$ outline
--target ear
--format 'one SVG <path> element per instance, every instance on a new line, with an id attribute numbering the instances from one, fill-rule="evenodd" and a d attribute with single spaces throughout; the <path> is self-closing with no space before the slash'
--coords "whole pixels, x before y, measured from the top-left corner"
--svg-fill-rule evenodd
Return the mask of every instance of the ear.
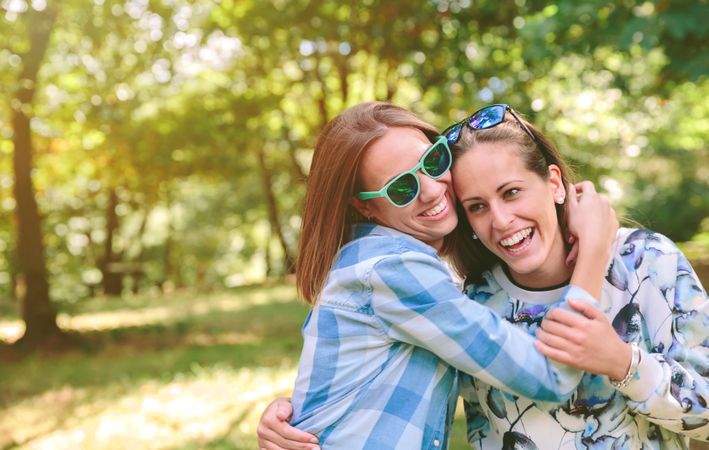
<path id="1" fill-rule="evenodd" d="M 561 170 L 557 165 L 553 164 L 548 166 L 549 172 L 549 178 L 548 180 L 553 198 L 554 198 L 557 203 L 563 203 L 566 197 L 566 191 L 564 186 L 562 177 Z M 561 199 L 561 202 L 557 201 Z"/>
<path id="2" fill-rule="evenodd" d="M 374 215 L 371 207 L 371 203 L 359 199 L 355 196 L 352 196 L 350 202 L 353 207 L 361 214 L 366 218 L 370 218 Z"/>

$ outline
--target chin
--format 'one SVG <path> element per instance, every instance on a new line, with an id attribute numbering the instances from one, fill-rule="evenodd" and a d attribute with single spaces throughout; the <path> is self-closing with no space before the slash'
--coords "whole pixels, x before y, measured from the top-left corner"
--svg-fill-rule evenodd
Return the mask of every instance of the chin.
<path id="1" fill-rule="evenodd" d="M 541 264 L 531 261 L 527 262 L 511 261 L 507 261 L 503 260 L 508 267 L 511 272 L 522 275 L 527 275 L 532 274 L 536 272 L 541 268 Z"/>

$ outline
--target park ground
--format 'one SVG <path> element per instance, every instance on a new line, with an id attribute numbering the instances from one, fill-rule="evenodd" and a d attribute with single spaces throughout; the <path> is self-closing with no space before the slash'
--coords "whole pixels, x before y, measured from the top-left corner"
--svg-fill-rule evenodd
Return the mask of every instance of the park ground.
<path id="1" fill-rule="evenodd" d="M 260 413 L 273 398 L 291 392 L 301 345 L 300 328 L 308 307 L 297 300 L 294 286 L 287 282 L 212 293 L 175 292 L 171 295 L 144 295 L 123 299 L 98 297 L 59 315 L 62 328 L 79 334 L 82 347 L 60 354 L 40 354 L 14 359 L 6 354 L 0 364 L 0 449 L 227 449 L 250 450 L 257 448 L 255 430 Z M 19 319 L 0 320 L 0 338 L 10 342 L 22 331 Z M 462 416 L 459 410 L 456 426 L 454 450 L 466 448 Z"/>
<path id="2" fill-rule="evenodd" d="M 211 293 L 175 292 L 170 295 L 148 294 L 126 298 L 98 298 L 84 302 L 59 316 L 60 325 L 80 338 L 80 348 L 58 354 L 36 354 L 20 358 L 4 352 L 0 363 L 0 449 L 228 449 L 249 450 L 257 448 L 255 429 L 260 413 L 273 398 L 288 395 L 292 387 L 301 345 L 300 326 L 309 308 L 297 300 L 294 286 L 289 283 L 276 283 Z M 467 450 L 462 409 L 459 404 L 450 450 Z M 19 319 L 0 319 L 0 339 L 11 342 L 23 331 Z"/>

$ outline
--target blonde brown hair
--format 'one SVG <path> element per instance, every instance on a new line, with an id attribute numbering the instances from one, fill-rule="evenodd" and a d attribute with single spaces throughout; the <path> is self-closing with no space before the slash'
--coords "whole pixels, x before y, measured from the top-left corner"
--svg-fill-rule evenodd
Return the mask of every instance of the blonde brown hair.
<path id="1" fill-rule="evenodd" d="M 565 189 L 573 180 L 573 173 L 563 159 L 553 143 L 537 128 L 524 119 L 520 118 L 535 137 L 534 141 L 511 114 L 506 114 L 504 122 L 491 128 L 479 130 L 473 130 L 464 125 L 459 141 L 451 147 L 454 165 L 461 155 L 469 151 L 478 143 L 508 142 L 514 144 L 527 169 L 544 179 L 549 177 L 549 165 L 553 164 L 559 167 Z M 482 274 L 501 261 L 479 241 L 472 238 L 473 231 L 461 206 L 458 202 L 458 225 L 449 239 L 450 250 L 449 255 L 453 268 L 469 283 L 482 281 Z M 568 215 L 568 201 L 560 205 L 555 204 L 558 224 L 567 243 L 568 231 L 567 223 Z"/>
<path id="2" fill-rule="evenodd" d="M 438 135 L 437 130 L 406 109 L 388 103 L 370 102 L 351 107 L 326 124 L 317 139 L 308 180 L 296 265 L 296 283 L 299 293 L 307 303 L 312 304 L 316 302 L 337 253 L 342 246 L 351 240 L 351 230 L 353 223 L 366 221 L 351 204 L 351 199 L 357 189 L 359 163 L 364 152 L 378 139 L 384 136 L 389 129 L 395 127 L 407 127 L 419 129 L 432 140 Z"/>

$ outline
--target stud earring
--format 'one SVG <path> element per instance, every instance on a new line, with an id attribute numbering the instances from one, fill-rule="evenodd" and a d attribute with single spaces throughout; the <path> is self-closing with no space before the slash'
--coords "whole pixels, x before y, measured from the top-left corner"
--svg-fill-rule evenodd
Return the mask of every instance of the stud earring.
<path id="1" fill-rule="evenodd" d="M 564 203 L 565 199 L 565 195 L 564 194 L 560 194 L 562 195 L 557 196 L 555 200 L 555 204 L 556 203 L 560 205 Z"/>
<path id="2" fill-rule="evenodd" d="M 478 237 L 474 231 L 472 234 L 472 238 L 475 240 L 479 239 L 478 238 Z"/>

